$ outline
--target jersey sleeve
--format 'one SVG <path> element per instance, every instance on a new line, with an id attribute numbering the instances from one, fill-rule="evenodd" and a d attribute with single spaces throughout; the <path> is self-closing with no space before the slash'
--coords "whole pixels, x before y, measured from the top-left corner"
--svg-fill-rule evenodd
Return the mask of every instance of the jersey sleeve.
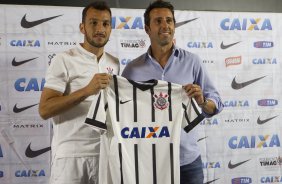
<path id="1" fill-rule="evenodd" d="M 106 119 L 107 121 L 107 115 L 106 111 L 107 109 L 107 105 L 104 99 L 104 93 L 102 90 L 99 95 L 96 95 L 92 102 L 86 118 L 84 122 L 92 128 L 98 131 L 102 134 L 103 133 L 107 130 Z"/>
<path id="2" fill-rule="evenodd" d="M 186 102 L 188 103 L 182 103 L 182 107 L 184 111 L 182 122 L 182 127 L 185 131 L 187 133 L 190 131 L 204 119 L 204 116 L 201 109 L 197 104 L 197 103 L 194 98 L 190 98 L 186 97 Z"/>

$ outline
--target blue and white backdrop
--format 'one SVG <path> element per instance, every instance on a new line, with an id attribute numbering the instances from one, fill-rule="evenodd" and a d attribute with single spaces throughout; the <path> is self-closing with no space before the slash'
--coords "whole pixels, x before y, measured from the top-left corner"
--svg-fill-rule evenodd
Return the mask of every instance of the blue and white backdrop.
<path id="1" fill-rule="evenodd" d="M 178 46 L 200 55 L 212 79 L 219 90 L 226 107 L 220 115 L 205 120 L 196 128 L 199 132 L 198 143 L 201 148 L 206 183 L 224 184 L 231 183 L 282 183 L 282 160 L 281 137 L 282 127 L 281 123 L 282 111 L 281 107 L 282 81 L 282 39 L 281 35 L 282 25 L 282 14 L 274 13 L 211 12 L 187 11 L 176 11 L 176 28 L 175 41 Z M 0 184 L 47 184 L 50 173 L 50 145 L 52 134 L 51 120 L 45 121 L 38 116 L 38 107 L 39 99 L 45 80 L 45 72 L 56 53 L 63 51 L 76 45 L 83 40 L 83 36 L 79 31 L 79 24 L 81 20 L 81 7 L 22 6 L 0 5 L 0 137 Z M 143 10 L 123 9 L 113 9 L 113 28 L 110 40 L 106 47 L 107 51 L 118 57 L 122 68 L 134 58 L 146 51 L 150 43 L 149 39 L 144 30 Z"/>

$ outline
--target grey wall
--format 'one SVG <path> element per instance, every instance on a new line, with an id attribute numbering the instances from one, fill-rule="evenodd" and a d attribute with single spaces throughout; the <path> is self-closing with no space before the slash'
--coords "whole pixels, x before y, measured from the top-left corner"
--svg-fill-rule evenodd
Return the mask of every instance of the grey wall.
<path id="1" fill-rule="evenodd" d="M 169 1 L 174 5 L 176 10 L 193 10 L 206 11 L 204 10 L 217 11 L 250 12 L 282 12 L 282 0 L 173 0 Z M 43 5 L 66 6 L 72 6 L 83 7 L 94 0 L 64 0 L 66 1 L 60 0 L 0 0 L 0 4 L 13 4 L 36 5 Z M 143 9 L 154 0 L 104 0 L 113 8 L 124 8 Z"/>

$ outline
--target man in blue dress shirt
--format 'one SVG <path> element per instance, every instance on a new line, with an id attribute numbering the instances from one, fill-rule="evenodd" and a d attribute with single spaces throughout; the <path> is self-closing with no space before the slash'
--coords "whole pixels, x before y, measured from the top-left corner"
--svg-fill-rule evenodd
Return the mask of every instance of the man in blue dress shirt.
<path id="1" fill-rule="evenodd" d="M 223 104 L 217 91 L 208 75 L 206 70 L 202 64 L 202 60 L 196 55 L 177 47 L 173 44 L 173 40 L 175 29 L 174 7 L 169 2 L 161 1 L 156 1 L 148 6 L 144 14 L 145 26 L 145 30 L 149 37 L 150 37 L 151 45 L 146 53 L 135 59 L 126 66 L 122 74 L 126 78 L 137 81 L 144 81 L 152 79 L 156 79 L 181 84 L 186 91 L 189 97 L 194 97 L 198 104 L 202 109 L 206 117 L 210 117 L 220 112 L 223 108 Z M 202 163 L 200 154 L 200 150 L 197 144 L 197 135 L 196 128 L 187 134 L 182 130 L 181 134 L 180 153 L 180 169 L 181 173 L 180 176 L 181 184 L 203 184 L 204 177 L 202 167 Z"/>

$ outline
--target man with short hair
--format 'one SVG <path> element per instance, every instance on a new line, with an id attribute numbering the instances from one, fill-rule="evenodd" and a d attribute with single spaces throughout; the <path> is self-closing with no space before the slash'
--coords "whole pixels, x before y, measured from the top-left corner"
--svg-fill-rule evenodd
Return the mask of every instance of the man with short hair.
<path id="1" fill-rule="evenodd" d="M 53 118 L 52 160 L 50 184 L 98 184 L 99 153 L 100 151 L 100 134 L 83 124 L 93 98 L 101 89 L 105 89 L 108 85 L 111 78 L 111 74 L 119 74 L 119 60 L 104 51 L 104 45 L 108 42 L 111 31 L 111 10 L 105 2 L 94 2 L 85 7 L 82 13 L 82 22 L 80 25 L 80 30 L 84 35 L 84 42 L 80 44 L 76 47 L 62 53 L 56 55 L 47 71 L 45 86 L 40 99 L 39 110 L 40 116 L 44 119 Z"/>
<path id="2" fill-rule="evenodd" d="M 150 36 L 151 45 L 146 53 L 135 59 L 126 66 L 122 74 L 126 78 L 137 81 L 146 81 L 152 79 L 156 79 L 181 84 L 189 97 L 193 97 L 202 109 L 206 117 L 210 117 L 220 112 L 223 108 L 223 104 L 217 91 L 214 86 L 205 69 L 200 58 L 196 55 L 180 48 L 173 44 L 173 39 L 175 31 L 175 26 L 174 7 L 169 2 L 161 1 L 156 1 L 148 6 L 144 14 L 145 26 L 145 32 Z M 204 177 L 202 167 L 202 163 L 199 148 L 197 144 L 197 133 L 195 129 L 187 134 L 182 130 L 181 134 L 180 151 L 180 184 L 203 184 Z"/>

